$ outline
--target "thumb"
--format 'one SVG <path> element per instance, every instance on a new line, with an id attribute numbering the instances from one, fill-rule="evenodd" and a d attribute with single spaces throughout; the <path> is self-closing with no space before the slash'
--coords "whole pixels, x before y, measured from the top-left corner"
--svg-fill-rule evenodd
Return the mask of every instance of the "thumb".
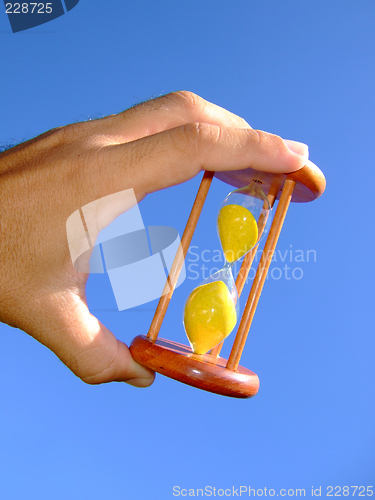
<path id="1" fill-rule="evenodd" d="M 116 338 L 111 331 L 107 328 L 94 316 L 90 312 L 84 299 L 71 292 L 67 292 L 68 296 L 60 297 L 57 301 L 53 299 L 47 307 L 47 311 L 42 315 L 44 322 L 43 328 L 37 327 L 38 334 L 35 338 L 52 350 L 71 371 L 85 382 L 89 384 L 99 384 L 114 381 L 121 381 L 137 387 L 149 387 L 153 382 L 155 377 L 154 372 L 138 364 L 132 357 L 127 345 Z"/>

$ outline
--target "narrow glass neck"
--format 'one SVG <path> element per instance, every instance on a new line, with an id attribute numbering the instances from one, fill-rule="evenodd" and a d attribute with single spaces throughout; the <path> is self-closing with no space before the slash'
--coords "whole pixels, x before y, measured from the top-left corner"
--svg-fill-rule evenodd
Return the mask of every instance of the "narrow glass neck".
<path id="1" fill-rule="evenodd" d="M 235 263 L 235 261 L 233 262 L 229 262 L 225 260 L 225 262 L 223 270 L 226 272 L 230 272 Z"/>
<path id="2" fill-rule="evenodd" d="M 263 200 L 267 200 L 267 198 L 264 193 L 262 187 L 262 183 L 258 181 L 254 180 L 250 183 L 250 184 L 242 188 L 237 190 L 236 192 L 239 193 Z"/>

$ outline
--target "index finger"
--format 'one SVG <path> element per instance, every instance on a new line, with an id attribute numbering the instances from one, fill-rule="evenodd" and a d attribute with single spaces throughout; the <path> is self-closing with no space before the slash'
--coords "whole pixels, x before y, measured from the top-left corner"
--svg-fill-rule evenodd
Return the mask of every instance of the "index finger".
<path id="1" fill-rule="evenodd" d="M 96 122 L 98 128 L 101 132 L 109 135 L 109 139 L 113 139 L 119 143 L 132 141 L 189 123 L 198 122 L 234 128 L 251 128 L 249 124 L 242 118 L 235 114 L 202 98 L 194 93 L 186 91 L 181 91 L 168 94 L 137 105 L 121 113 L 104 118 Z"/>
<path id="2" fill-rule="evenodd" d="M 149 193 L 190 180 L 202 170 L 222 171 L 229 170 L 240 170 L 250 167 L 264 172 L 285 173 L 296 171 L 306 163 L 307 155 L 295 154 L 279 136 L 256 130 L 225 127 L 203 123 L 190 123 L 128 143 L 115 145 L 102 148 L 98 157 L 100 181 L 94 183 L 98 192 L 98 197 L 112 193 L 120 189 L 133 188 L 139 200 Z"/>

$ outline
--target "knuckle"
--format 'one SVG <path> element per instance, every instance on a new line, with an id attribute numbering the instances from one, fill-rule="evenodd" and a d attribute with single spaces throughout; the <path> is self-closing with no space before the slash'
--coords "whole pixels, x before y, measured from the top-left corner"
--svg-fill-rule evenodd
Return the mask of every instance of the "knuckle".
<path id="1" fill-rule="evenodd" d="M 116 115 L 121 119 L 127 120 L 139 114 L 144 115 L 153 110 L 169 110 L 174 107 L 180 110 L 188 116 L 199 110 L 203 109 L 206 103 L 204 99 L 190 91 L 176 91 L 140 103 Z"/>
<path id="2" fill-rule="evenodd" d="M 182 125 L 176 129 L 176 136 L 175 147 L 178 140 L 178 148 L 193 154 L 199 153 L 204 145 L 218 141 L 220 136 L 220 128 L 219 126 L 198 122 L 193 122 Z"/>
<path id="3" fill-rule="evenodd" d="M 84 122 L 80 122 L 76 123 L 70 124 L 62 128 L 61 131 L 65 136 L 66 137 L 70 139 L 74 139 L 82 135 L 82 132 L 85 127 L 86 123 Z"/>
<path id="4" fill-rule="evenodd" d="M 194 122 L 184 125 L 185 133 L 195 141 L 204 142 L 212 142 L 212 141 L 216 142 L 220 139 L 221 130 L 220 126 L 206 123 Z"/>
<path id="5" fill-rule="evenodd" d="M 96 385 L 108 382 L 112 380 L 115 373 L 115 367 L 117 356 L 114 356 L 113 358 L 105 362 L 104 364 L 99 362 L 96 359 L 95 365 L 92 359 L 87 360 L 86 363 L 79 363 L 73 368 L 70 367 L 74 374 L 79 378 L 85 383 L 89 385 Z"/>
<path id="6" fill-rule="evenodd" d="M 101 138 L 104 138 L 102 128 L 103 118 L 95 120 L 91 120 L 73 123 L 59 128 L 53 131 L 57 138 L 61 138 L 62 142 L 79 144 L 83 146 L 87 144 L 94 144 L 100 143 Z"/>
<path id="7" fill-rule="evenodd" d="M 184 136 L 189 143 L 195 143 L 201 140 L 203 127 L 201 126 L 203 125 L 198 122 L 191 122 L 193 123 L 188 123 L 181 126 L 181 130 Z"/>
<path id="8" fill-rule="evenodd" d="M 195 110 L 203 106 L 204 101 L 201 97 L 194 93 L 189 91 L 177 91 L 166 95 L 165 98 L 171 101 L 179 106 L 187 109 L 188 110 Z"/>
<path id="9" fill-rule="evenodd" d="M 82 136 L 82 124 L 78 123 L 73 123 L 75 124 L 70 124 L 65 126 L 56 128 L 51 130 L 45 134 L 45 138 L 57 143 L 59 146 L 66 144 L 76 143 Z"/>

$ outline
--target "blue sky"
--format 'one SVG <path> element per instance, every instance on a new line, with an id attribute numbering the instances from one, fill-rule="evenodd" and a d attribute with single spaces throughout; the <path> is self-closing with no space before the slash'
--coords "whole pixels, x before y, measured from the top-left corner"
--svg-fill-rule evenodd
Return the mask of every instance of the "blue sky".
<path id="1" fill-rule="evenodd" d="M 322 487 L 322 497 L 326 496 L 328 486 L 374 485 L 375 475 L 375 349 L 373 309 L 374 242 L 371 186 L 374 182 L 374 154 L 375 6 L 371 0 L 347 1 L 255 0 L 170 2 L 80 0 L 78 6 L 57 20 L 22 33 L 12 34 L 5 12 L 0 12 L 1 69 L 0 74 L 0 142 L 28 139 L 51 128 L 92 117 L 118 112 L 143 100 L 175 90 L 189 90 L 244 117 L 252 126 L 309 144 L 311 158 L 325 173 L 328 187 L 323 197 L 313 203 L 291 206 L 277 247 L 281 252 L 271 268 L 283 268 L 281 258 L 287 250 L 289 267 L 302 269 L 302 279 L 267 279 L 241 363 L 257 373 L 262 383 L 258 396 L 249 400 L 233 400 L 199 391 L 159 376 L 152 387 L 143 391 L 119 383 L 94 387 L 83 384 L 51 352 L 24 333 L 0 324 L 0 385 L 1 389 L 0 436 L 0 497 L 8 500 L 33 499 L 105 500 L 109 499 L 160 500 L 174 498 L 172 488 L 229 488 L 245 485 L 258 489 L 305 488 L 308 497 L 312 488 Z M 125 342 L 147 332 L 156 303 L 121 312 L 113 311 L 114 299 L 105 276 L 89 277 L 89 304 L 100 320 Z M 146 225 L 170 225 L 182 233 L 200 178 L 148 197 L 139 205 Z M 220 249 L 215 227 L 217 209 L 231 188 L 215 180 L 194 239 L 195 252 Z M 187 262 L 188 280 L 176 291 L 160 336 L 183 342 L 182 308 L 187 296 L 200 280 L 191 279 L 198 267 L 216 265 L 199 261 L 190 253 Z M 313 251 L 309 262 L 295 262 L 295 250 Z"/>

